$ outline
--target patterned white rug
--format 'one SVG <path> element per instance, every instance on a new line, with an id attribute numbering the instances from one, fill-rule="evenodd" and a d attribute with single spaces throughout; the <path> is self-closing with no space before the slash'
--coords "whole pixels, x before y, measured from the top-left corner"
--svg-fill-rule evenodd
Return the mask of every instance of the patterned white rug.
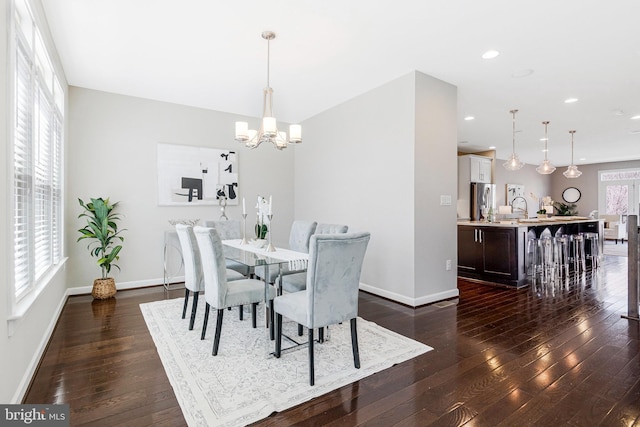
<path id="1" fill-rule="evenodd" d="M 315 346 L 315 386 L 309 386 L 307 347 L 302 347 L 282 355 L 280 359 L 268 358 L 263 314 L 259 314 L 258 329 L 251 328 L 250 314 L 245 314 L 244 321 L 238 321 L 238 310 L 225 311 L 218 356 L 211 355 L 216 318 L 215 311 L 210 313 L 206 340 L 200 340 L 205 304 L 202 297 L 198 309 L 198 315 L 194 329 L 188 332 L 188 319 L 181 319 L 183 298 L 140 304 L 144 317 L 185 418 L 189 426 L 242 426 L 264 418 L 276 411 L 284 410 L 429 351 L 431 347 L 400 335 L 362 319 L 358 318 L 358 334 L 361 368 L 356 370 L 353 365 L 349 322 L 331 327 L 329 340 Z M 297 338 L 296 325 L 287 321 L 283 326 L 284 333 Z M 300 340 L 306 340 L 306 330 Z"/>

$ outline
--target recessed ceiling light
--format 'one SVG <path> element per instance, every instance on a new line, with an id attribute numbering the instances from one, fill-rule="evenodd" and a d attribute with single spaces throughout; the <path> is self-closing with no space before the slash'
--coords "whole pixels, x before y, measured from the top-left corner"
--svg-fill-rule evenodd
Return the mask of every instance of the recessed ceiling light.
<path id="1" fill-rule="evenodd" d="M 498 51 L 494 50 L 488 50 L 490 51 L 486 51 L 482 56 L 483 59 L 492 59 L 498 56 L 499 56 L 500 53 Z"/>
<path id="2" fill-rule="evenodd" d="M 624 111 L 620 109 L 616 109 L 612 111 L 612 114 L 617 116 L 621 116 L 624 115 Z"/>
<path id="3" fill-rule="evenodd" d="M 564 100 L 564 103 L 574 103 L 578 101 L 578 99 L 576 98 L 569 98 Z"/>
<path id="4" fill-rule="evenodd" d="M 638 120 L 640 119 L 640 115 L 635 115 L 630 118 L 630 119 L 634 120 Z"/>
<path id="5" fill-rule="evenodd" d="M 583 157 L 578 159 L 581 161 L 585 161 L 588 159 L 585 157 Z"/>
<path id="6" fill-rule="evenodd" d="M 470 121 L 475 119 L 475 117 L 473 116 L 468 116 L 464 117 L 465 122 L 466 121 Z"/>
<path id="7" fill-rule="evenodd" d="M 544 142 L 545 141 L 549 139 L 544 137 L 543 137 L 539 139 L 541 140 L 540 141 Z"/>
<path id="8" fill-rule="evenodd" d="M 531 69 L 522 69 L 524 70 L 517 71 L 511 74 L 511 77 L 516 78 L 522 78 L 527 77 L 533 74 L 535 70 Z"/>
<path id="9" fill-rule="evenodd" d="M 489 146 L 489 149 L 493 149 L 492 150 L 497 148 L 495 147 L 497 146 Z"/>

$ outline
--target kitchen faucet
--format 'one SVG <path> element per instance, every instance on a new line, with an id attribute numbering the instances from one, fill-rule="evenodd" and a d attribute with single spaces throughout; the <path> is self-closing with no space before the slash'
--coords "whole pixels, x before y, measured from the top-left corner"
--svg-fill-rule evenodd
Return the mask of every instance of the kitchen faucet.
<path id="1" fill-rule="evenodd" d="M 525 198 L 521 196 L 516 196 L 513 200 L 512 198 L 511 204 L 512 210 L 518 209 L 524 213 L 524 219 L 528 219 L 528 206 L 527 202 Z M 517 199 L 521 199 L 523 200 L 525 204 L 525 208 L 524 209 L 519 207 L 513 207 L 514 203 Z"/>

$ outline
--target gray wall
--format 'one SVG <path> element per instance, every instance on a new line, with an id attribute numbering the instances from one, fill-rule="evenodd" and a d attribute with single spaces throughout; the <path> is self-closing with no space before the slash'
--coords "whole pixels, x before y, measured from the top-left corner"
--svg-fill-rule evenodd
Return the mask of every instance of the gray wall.
<path id="1" fill-rule="evenodd" d="M 528 207 L 529 217 L 535 217 L 538 210 L 538 201 L 536 200 L 549 195 L 553 198 L 551 182 L 551 176 L 558 174 L 558 169 L 552 175 L 541 175 L 536 170 L 537 165 L 526 164 L 523 168 L 517 171 L 509 171 L 503 167 L 504 160 L 496 159 L 494 165 L 494 183 L 496 184 L 497 202 L 498 206 L 506 204 L 506 184 L 519 184 L 524 185 L 525 197 Z"/>
<path id="2" fill-rule="evenodd" d="M 440 194 L 452 194 L 455 200 L 455 125 L 452 133 L 451 122 L 455 123 L 455 89 L 450 85 L 419 73 L 412 72 L 308 119 L 303 123 L 307 137 L 300 150 L 295 152 L 295 216 L 325 222 L 345 223 L 353 230 L 368 230 L 372 235 L 361 279 L 365 290 L 412 305 L 457 295 L 454 271 L 444 272 L 444 257 L 450 257 L 455 266 L 455 204 L 447 208 L 438 206 Z M 447 102 L 437 118 L 443 120 L 442 124 L 433 117 L 420 117 L 421 114 L 431 114 L 444 97 Z M 440 239 L 440 233 L 448 234 L 449 239 Z M 449 223 L 440 219 L 451 216 Z"/>
<path id="3" fill-rule="evenodd" d="M 561 174 L 567 169 L 558 167 L 552 176 L 552 196 L 554 200 L 563 202 L 562 197 L 562 192 L 568 187 L 575 187 L 579 189 L 581 193 L 581 199 L 576 203 L 579 215 L 587 216 L 592 210 L 598 210 L 598 172 L 605 170 L 640 168 L 640 160 L 583 165 L 579 165 L 579 169 L 582 173 L 581 177 L 570 179 L 566 178 Z"/>
<path id="4" fill-rule="evenodd" d="M 221 213 L 218 206 L 194 207 L 189 206 L 169 207 L 157 205 L 157 167 L 156 149 L 158 142 L 235 150 L 238 154 L 239 186 L 238 196 L 247 198 L 247 232 L 251 233 L 256 219 L 254 207 L 257 195 L 273 196 L 274 214 L 272 230 L 274 244 L 286 246 L 293 215 L 293 159 L 295 147 L 281 151 L 264 144 L 253 151 L 234 141 L 234 122 L 241 117 L 225 113 L 73 87 L 70 90 L 70 143 L 68 154 L 67 208 L 66 225 L 70 272 L 69 287 L 89 287 L 100 274 L 99 269 L 87 251 L 85 242 L 76 243 L 78 229 L 83 225 L 77 217 L 81 210 L 76 198 L 110 197 L 112 201 L 120 201 L 120 210 L 123 215 L 122 226 L 127 229 L 120 261 L 121 272 L 113 273 L 119 288 L 161 283 L 163 275 L 163 232 L 172 228 L 169 219 L 218 219 Z M 227 207 L 227 216 L 231 219 L 241 219 L 241 204 Z M 242 117 L 251 123 L 259 119 Z"/>

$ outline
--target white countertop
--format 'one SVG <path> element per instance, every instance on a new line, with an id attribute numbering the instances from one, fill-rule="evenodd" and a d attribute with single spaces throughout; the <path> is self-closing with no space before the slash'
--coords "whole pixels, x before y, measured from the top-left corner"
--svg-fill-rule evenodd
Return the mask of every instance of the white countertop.
<path id="1" fill-rule="evenodd" d="M 603 221 L 603 219 L 596 219 L 578 216 L 553 216 L 546 218 L 514 219 L 501 220 L 496 222 L 474 221 L 464 220 L 456 222 L 458 225 L 475 226 L 507 227 L 521 227 L 544 226 L 569 223 L 579 223 L 597 221 Z"/>

